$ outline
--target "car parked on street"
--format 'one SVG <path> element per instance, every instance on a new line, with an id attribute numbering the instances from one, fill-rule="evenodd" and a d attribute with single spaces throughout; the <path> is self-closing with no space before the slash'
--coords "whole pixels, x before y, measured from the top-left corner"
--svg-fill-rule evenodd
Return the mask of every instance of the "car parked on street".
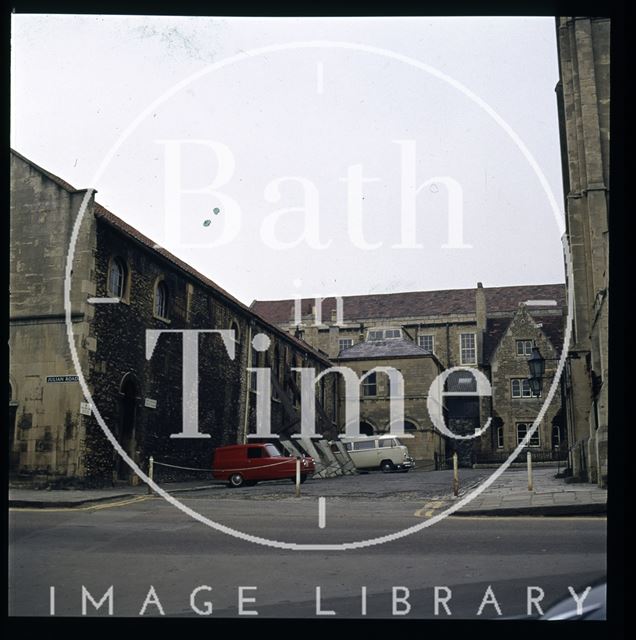
<path id="1" fill-rule="evenodd" d="M 406 472 L 415 466 L 414 460 L 409 454 L 407 447 L 400 442 L 398 438 L 389 434 L 372 436 L 362 436 L 353 438 L 341 437 L 350 456 L 357 469 L 380 469 L 386 473 L 394 471 Z"/>
<path id="2" fill-rule="evenodd" d="M 231 445 L 217 448 L 213 453 L 212 474 L 214 479 L 226 481 L 230 487 L 252 486 L 260 481 L 286 479 L 296 480 L 296 458 L 283 455 L 276 446 L 270 443 L 246 444 Z M 304 482 L 315 470 L 315 464 L 313 458 L 304 455 L 300 460 L 300 481 Z"/>

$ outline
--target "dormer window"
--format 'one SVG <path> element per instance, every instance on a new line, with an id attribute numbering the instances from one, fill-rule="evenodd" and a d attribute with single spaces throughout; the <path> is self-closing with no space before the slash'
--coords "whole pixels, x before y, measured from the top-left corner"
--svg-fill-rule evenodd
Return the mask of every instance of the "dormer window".
<path id="1" fill-rule="evenodd" d="M 402 337 L 401 329 L 376 329 L 374 330 L 369 330 L 367 336 L 367 341 L 379 341 L 389 339 L 398 339 Z"/>

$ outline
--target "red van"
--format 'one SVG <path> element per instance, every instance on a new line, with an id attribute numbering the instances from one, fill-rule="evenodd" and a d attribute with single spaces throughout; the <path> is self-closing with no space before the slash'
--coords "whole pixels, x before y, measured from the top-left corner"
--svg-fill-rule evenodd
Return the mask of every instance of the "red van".
<path id="1" fill-rule="evenodd" d="M 290 479 L 295 483 L 296 475 L 296 458 L 282 455 L 275 445 L 268 443 L 256 443 L 225 446 L 216 449 L 213 456 L 212 470 L 214 479 L 227 481 L 230 487 L 239 487 L 245 484 L 251 486 L 262 480 Z M 315 472 L 315 464 L 313 458 L 304 455 L 301 459 L 301 482 L 305 481 L 308 476 Z"/>

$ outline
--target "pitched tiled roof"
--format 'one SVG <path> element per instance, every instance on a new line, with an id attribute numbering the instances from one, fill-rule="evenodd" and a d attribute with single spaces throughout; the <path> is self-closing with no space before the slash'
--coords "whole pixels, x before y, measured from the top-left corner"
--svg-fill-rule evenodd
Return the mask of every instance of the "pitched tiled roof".
<path id="1" fill-rule="evenodd" d="M 94 209 L 96 218 L 103 220 L 120 231 L 132 237 L 139 242 L 160 255 L 208 287 L 214 290 L 218 295 L 237 306 L 248 315 L 258 320 L 269 330 L 319 359 L 326 364 L 331 364 L 326 355 L 312 347 L 307 343 L 273 325 L 258 313 L 235 298 L 231 294 L 211 280 L 128 224 L 100 204 L 96 202 Z"/>
<path id="2" fill-rule="evenodd" d="M 460 289 L 343 296 L 343 313 L 345 321 L 359 321 L 367 319 L 398 318 L 452 314 L 475 314 L 475 288 Z M 484 288 L 487 313 L 514 313 L 520 303 L 529 300 L 556 300 L 557 308 L 565 306 L 565 284 L 542 284 Z M 293 299 L 274 301 L 253 301 L 250 307 L 272 323 L 288 323 L 292 320 Z M 322 305 L 322 318 L 330 318 L 335 308 L 335 298 L 327 298 Z M 302 315 L 311 315 L 314 299 L 302 299 L 301 304 Z"/>
<path id="3" fill-rule="evenodd" d="M 505 333 L 512 319 L 511 316 L 507 318 L 488 318 L 486 324 L 486 328 L 483 341 L 483 359 L 484 363 L 488 363 L 499 343 L 502 337 Z"/>
<path id="4" fill-rule="evenodd" d="M 100 204 L 95 201 L 94 206 L 94 214 L 97 219 L 102 220 L 111 226 L 131 237 L 152 251 L 158 254 L 214 291 L 220 296 L 241 309 L 245 314 L 258 320 L 264 327 L 306 352 L 311 354 L 327 365 L 331 364 L 326 355 L 312 347 L 307 343 L 286 332 L 272 325 L 256 311 L 245 305 L 214 282 L 140 232 Z M 11 148 L 11 153 L 40 172 L 55 183 L 71 193 L 75 193 L 86 189 L 77 189 L 57 176 L 47 171 Z"/>
<path id="5" fill-rule="evenodd" d="M 248 307 L 235 298 L 228 292 L 202 274 L 186 263 L 159 245 L 97 202 L 95 202 L 94 211 L 96 218 L 104 220 L 114 227 L 137 240 L 142 244 L 159 254 L 211 288 L 227 299 L 248 311 Z M 249 313 L 255 313 L 251 309 Z"/>
<path id="6" fill-rule="evenodd" d="M 566 316 L 533 316 L 533 319 L 539 324 L 541 324 L 541 328 L 545 335 L 547 336 L 555 350 L 560 353 L 563 346 L 566 320 Z"/>
<path id="7" fill-rule="evenodd" d="M 337 360 L 354 360 L 399 357 L 422 356 L 431 356 L 430 352 L 420 347 L 408 339 L 399 338 L 376 341 L 369 341 L 361 342 L 340 351 Z"/>

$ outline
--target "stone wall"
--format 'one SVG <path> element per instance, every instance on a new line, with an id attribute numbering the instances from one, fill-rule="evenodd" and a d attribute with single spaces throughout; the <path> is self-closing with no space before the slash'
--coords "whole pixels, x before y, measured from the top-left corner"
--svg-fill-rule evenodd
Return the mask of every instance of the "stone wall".
<path id="1" fill-rule="evenodd" d="M 121 386 L 125 376 L 132 373 L 137 387 L 137 408 L 134 440 L 129 444 L 131 456 L 144 467 L 151 455 L 159 461 L 186 467 L 203 468 L 210 466 L 213 449 L 219 446 L 244 441 L 245 435 L 255 432 L 255 394 L 249 391 L 248 354 L 251 338 L 257 333 L 265 333 L 271 340 L 267 363 L 273 369 L 274 355 L 278 354 L 280 378 L 284 377 L 284 359 L 290 362 L 298 355 L 305 366 L 314 366 L 319 370 L 326 366 L 301 353 L 292 343 L 261 323 L 256 323 L 249 313 L 186 275 L 156 253 L 143 248 L 106 223 L 100 222 L 97 229 L 97 295 L 105 297 L 108 269 L 113 257 L 123 260 L 130 272 L 128 301 L 115 305 L 102 305 L 96 310 L 91 336 L 94 340 L 94 350 L 91 354 L 91 382 L 95 399 L 106 422 L 116 433 L 122 429 L 123 409 L 121 402 Z M 160 337 L 150 360 L 145 360 L 146 329 L 170 331 L 184 329 L 232 329 L 236 331 L 235 360 L 231 360 L 219 335 L 204 333 L 199 336 L 199 368 L 198 431 L 211 437 L 198 439 L 176 439 L 169 436 L 182 430 L 182 376 L 183 372 L 182 335 L 166 333 Z M 95 421 L 91 419 L 87 434 L 86 460 L 87 474 L 105 482 L 117 468 L 117 458 Z M 160 318 L 154 314 L 154 296 L 158 279 L 164 283 L 168 291 L 168 320 Z M 276 393 L 272 391 L 271 412 L 271 431 L 276 434 L 289 420 Z M 266 366 L 264 360 L 251 366 Z M 245 401 L 249 397 L 250 403 L 246 413 Z"/>
<path id="2" fill-rule="evenodd" d="M 517 423 L 523 423 L 532 425 L 544 402 L 555 375 L 558 353 L 556 349 L 527 311 L 522 305 L 512 320 L 493 355 L 491 366 L 491 383 L 493 396 L 492 400 L 498 416 L 502 420 L 503 436 L 503 448 L 498 450 L 503 453 L 511 453 L 517 447 Z M 517 355 L 517 340 L 532 340 L 546 360 L 542 393 L 540 397 L 512 398 L 511 379 L 528 379 L 529 370 L 526 356 Z M 561 407 L 560 384 L 539 426 L 539 446 L 531 449 L 549 454 L 552 450 L 552 423 Z M 498 424 L 493 424 L 493 432 L 484 434 L 481 442 L 487 441 L 491 445 Z"/>
<path id="3" fill-rule="evenodd" d="M 285 384 L 291 365 L 324 369 L 330 364 L 305 345 L 256 318 L 248 309 L 150 247 L 147 239 L 98 213 L 91 194 L 76 244 L 71 283 L 71 319 L 79 363 L 93 400 L 109 430 L 131 458 L 145 471 L 151 455 L 159 462 L 209 470 L 214 447 L 242 441 L 255 429 L 255 395 L 249 391 L 248 361 L 251 337 L 261 331 L 270 336 L 270 367 L 278 356 L 280 380 Z M 44 481 L 67 480 L 94 486 L 135 479 L 87 407 L 80 413 L 83 397 L 67 342 L 63 293 L 66 259 L 72 226 L 86 195 L 17 154 L 11 153 L 10 359 L 11 470 L 44 477 Z M 170 438 L 182 431 L 183 337 L 173 331 L 222 329 L 235 331 L 235 360 L 230 359 L 219 335 L 204 333 L 199 336 L 198 431 L 210 438 Z M 113 297 L 107 286 L 109 270 L 115 257 L 125 265 L 125 292 L 118 304 L 90 304 L 88 297 Z M 281 399 L 271 395 L 272 432 L 290 427 L 290 416 Z M 156 317 L 154 301 L 158 281 L 168 289 L 168 311 L 165 318 Z M 334 379 L 324 382 L 325 405 L 331 408 L 331 418 L 321 420 L 323 428 L 334 419 Z M 163 330 L 150 359 L 146 359 L 146 330 Z M 183 477 L 183 472 L 165 472 L 163 478 Z"/>
<path id="4" fill-rule="evenodd" d="M 214 297 L 157 254 L 146 249 L 105 222 L 97 221 L 96 293 L 101 297 L 109 295 L 106 287 L 109 266 L 114 257 L 126 264 L 128 289 L 121 303 L 98 305 L 91 327 L 92 349 L 90 358 L 92 394 L 106 423 L 115 434 L 120 435 L 123 427 L 122 382 L 127 375 L 133 380 L 136 399 L 135 434 L 128 453 L 145 468 L 150 455 L 159 461 L 182 466 L 209 468 L 213 449 L 217 446 L 236 442 L 242 432 L 242 402 L 245 383 L 247 324 L 244 316 Z M 160 336 L 151 358 L 146 360 L 146 330 L 225 329 L 237 328 L 238 338 L 234 362 L 230 359 L 218 334 L 199 335 L 199 368 L 198 431 L 211 437 L 198 439 L 169 438 L 182 430 L 183 335 L 168 332 Z M 87 421 L 86 472 L 99 483 L 111 479 L 118 458 L 93 417 Z M 160 279 L 168 289 L 167 319 L 158 318 L 153 310 L 156 286 Z"/>
<path id="5" fill-rule="evenodd" d="M 75 377 L 76 373 L 68 346 L 63 293 L 66 263 L 72 227 L 87 193 L 55 182 L 17 154 L 11 153 L 10 214 L 9 379 L 15 422 L 8 427 L 12 432 L 11 472 L 62 477 L 73 476 L 81 472 L 81 442 L 83 438 L 80 404 L 84 398 Z M 87 212 L 79 231 L 71 280 L 71 319 L 80 365 L 85 369 L 88 362 L 86 348 L 89 314 L 86 299 L 93 266 L 94 236 L 93 199 L 88 197 Z"/>
<path id="6" fill-rule="evenodd" d="M 436 453 L 439 458 L 444 456 L 444 440 L 434 428 L 427 409 L 428 392 L 432 382 L 439 373 L 441 369 L 433 357 L 427 356 L 416 357 L 368 360 L 345 360 L 341 364 L 350 368 L 360 377 L 365 372 L 379 366 L 392 367 L 400 371 L 404 379 L 404 419 L 415 426 L 417 430 L 406 432 L 414 438 L 406 438 L 402 441 L 408 448 L 413 457 L 429 466 L 434 463 Z M 372 426 L 375 433 L 386 433 L 389 427 L 390 417 L 389 384 L 387 374 L 377 373 L 377 394 L 374 398 L 364 396 L 361 390 L 360 420 Z M 344 430 L 346 416 L 344 411 L 345 393 L 344 383 L 340 381 L 338 418 L 340 429 Z"/>
<path id="7" fill-rule="evenodd" d="M 609 364 L 607 323 L 609 302 L 609 240 L 608 217 L 610 179 L 609 168 L 610 108 L 610 19 L 592 17 L 557 17 L 557 39 L 561 80 L 557 86 L 563 166 L 567 233 L 572 256 L 573 280 L 567 284 L 574 296 L 574 332 L 571 350 L 574 359 L 571 368 L 568 426 L 571 440 L 576 449 L 573 453 L 573 472 L 580 477 L 604 485 L 607 477 L 608 397 L 608 376 Z"/>
<path id="8" fill-rule="evenodd" d="M 302 329 L 303 339 L 313 346 L 323 351 L 332 359 L 339 355 L 339 339 L 351 339 L 354 344 L 366 338 L 367 331 L 376 327 L 395 328 L 405 327 L 405 331 L 417 345 L 419 335 L 434 335 L 434 353 L 447 367 L 460 365 L 460 334 L 465 333 L 475 333 L 479 337 L 475 316 L 468 314 L 449 314 L 442 318 L 433 316 L 417 318 L 367 319 L 361 322 L 351 323 L 345 322 L 343 326 L 337 326 L 330 321 L 325 320 L 328 324 L 323 327 L 312 326 L 312 317 L 305 317 Z M 295 329 L 292 324 L 281 326 L 293 334 Z"/>

